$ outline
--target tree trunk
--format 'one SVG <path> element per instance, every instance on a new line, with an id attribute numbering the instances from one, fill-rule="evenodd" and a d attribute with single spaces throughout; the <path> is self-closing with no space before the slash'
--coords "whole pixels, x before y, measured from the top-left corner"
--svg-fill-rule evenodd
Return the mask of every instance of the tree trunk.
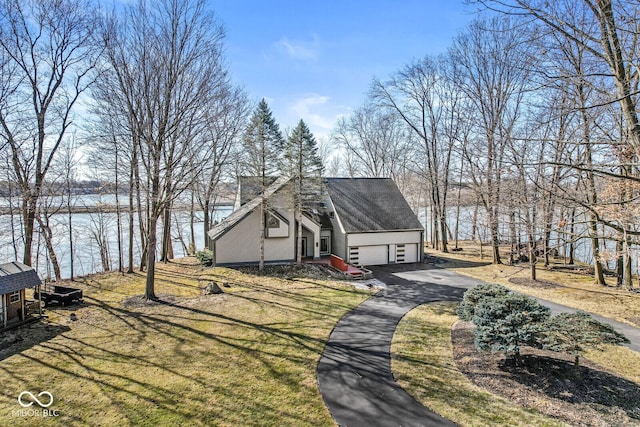
<path id="1" fill-rule="evenodd" d="M 266 215 L 265 208 L 265 199 L 263 194 L 260 206 L 260 242 L 259 240 L 260 248 L 259 267 L 259 271 L 264 271 L 265 253 L 265 213 Z"/>
<path id="2" fill-rule="evenodd" d="M 60 266 L 53 245 L 53 234 L 48 222 L 48 218 L 45 222 L 40 218 L 38 218 L 38 221 L 43 237 L 44 235 L 45 245 L 49 256 L 49 260 L 53 268 L 54 272 L 55 280 L 59 281 L 62 279 Z"/>
<path id="3" fill-rule="evenodd" d="M 624 249 L 623 244 L 623 236 L 619 236 L 619 237 L 616 241 L 616 280 L 617 278 L 616 287 L 622 287 L 624 278 L 625 268 L 624 264 L 625 260 L 623 253 Z"/>
<path id="4" fill-rule="evenodd" d="M 208 248 L 209 245 L 208 232 L 211 228 L 210 211 L 210 203 L 207 198 L 204 202 L 203 214 L 204 242 L 204 248 Z"/>
<path id="5" fill-rule="evenodd" d="M 37 198 L 30 196 L 23 198 L 23 208 L 22 206 L 25 235 L 25 242 L 23 256 L 23 263 L 28 266 L 32 266 L 32 253 L 33 235 L 35 227 L 36 213 L 36 206 Z"/>
<path id="6" fill-rule="evenodd" d="M 129 207 L 128 211 L 129 217 L 129 231 L 128 242 L 129 246 L 128 251 L 128 266 L 127 273 L 131 275 L 134 271 L 134 235 L 135 231 L 134 210 L 134 178 L 133 167 L 130 173 L 129 194 Z"/>
<path id="7" fill-rule="evenodd" d="M 536 261 L 537 261 L 534 242 L 530 241 L 529 246 L 529 253 L 530 275 L 530 279 L 533 281 L 537 281 Z"/>
<path id="8" fill-rule="evenodd" d="M 303 242 L 302 235 L 302 211 L 298 208 L 296 213 L 297 223 L 297 240 L 296 244 L 297 248 L 296 261 L 297 265 L 302 263 L 302 240 Z"/>
<path id="9" fill-rule="evenodd" d="M 192 189 L 190 196 L 190 216 L 189 220 L 190 232 L 190 237 L 187 254 L 190 255 L 195 255 L 196 250 L 195 235 L 195 206 L 194 193 Z M 206 233 L 208 230 L 205 233 L 205 241 L 206 239 Z"/>
<path id="10" fill-rule="evenodd" d="M 68 186 L 68 191 L 67 198 L 68 196 L 67 204 L 68 226 L 69 233 L 68 234 L 70 255 L 69 253 L 70 269 L 70 278 L 72 281 L 75 276 L 74 265 L 74 254 L 73 231 L 72 216 L 71 197 L 71 192 Z"/>
<path id="11" fill-rule="evenodd" d="M 598 236 L 598 232 L 596 219 L 594 214 L 591 214 L 589 221 L 589 229 L 591 238 L 590 238 L 592 246 L 593 258 L 594 276 L 595 284 L 598 285 L 605 286 L 606 284 L 604 276 L 604 270 L 602 264 L 600 260 L 600 244 Z"/>
<path id="12" fill-rule="evenodd" d="M 569 254 L 569 259 L 568 261 L 570 265 L 575 264 L 575 222 L 576 208 L 574 206 L 571 213 L 570 231 Z"/>
<path id="13" fill-rule="evenodd" d="M 157 219 L 155 215 L 152 215 L 149 219 L 146 259 L 147 271 L 146 277 L 145 298 L 148 300 L 155 300 L 158 298 L 155 294 L 155 261 L 157 238 L 156 228 L 157 226 Z"/>
<path id="14" fill-rule="evenodd" d="M 163 211 L 163 219 L 162 248 L 160 261 L 166 263 L 170 260 L 170 253 L 171 239 L 171 211 L 169 207 L 166 207 Z"/>
<path id="15" fill-rule="evenodd" d="M 122 233 L 122 225 L 120 204 L 119 197 L 118 162 L 117 158 L 118 158 L 117 150 L 116 148 L 115 177 L 115 193 L 116 213 L 117 235 L 118 257 L 118 272 L 123 273 L 123 256 Z"/>
<path id="16" fill-rule="evenodd" d="M 497 213 L 494 212 L 494 208 L 491 208 L 490 221 L 490 226 L 492 245 L 492 250 L 493 264 L 502 264 L 499 248 L 500 243 L 499 238 L 499 226 L 497 217 Z"/>
<path id="17" fill-rule="evenodd" d="M 511 207 L 509 217 L 509 224 L 511 247 L 510 258 L 509 262 L 512 266 L 516 261 L 520 262 L 520 249 L 519 245 L 517 241 L 516 228 L 516 214 L 515 210 Z M 517 259 L 513 257 L 517 254 Z"/>

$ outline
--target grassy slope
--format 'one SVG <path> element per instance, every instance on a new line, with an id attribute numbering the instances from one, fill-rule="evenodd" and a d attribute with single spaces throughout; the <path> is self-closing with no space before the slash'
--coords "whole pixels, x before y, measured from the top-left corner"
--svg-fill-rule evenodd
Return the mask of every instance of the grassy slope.
<path id="1" fill-rule="evenodd" d="M 228 269 L 203 270 L 193 265 L 170 264 L 159 268 L 156 293 L 180 296 L 169 305 L 122 304 L 123 300 L 144 290 L 144 276 L 99 275 L 84 280 L 85 307 L 49 310 L 49 338 L 30 347 L 23 342 L 8 356 L 0 350 L 0 425 L 32 425 L 42 420 L 10 416 L 18 408 L 16 397 L 23 390 L 50 391 L 56 400 L 51 409 L 57 409 L 61 416 L 46 423 L 54 425 L 230 425 L 334 425 L 317 389 L 315 374 L 316 365 L 331 330 L 341 316 L 370 295 L 336 283 L 309 279 L 289 280 L 250 276 Z M 231 284 L 224 295 L 199 296 L 199 287 L 209 279 L 221 280 Z M 78 321 L 69 320 L 70 311 L 76 312 Z"/>

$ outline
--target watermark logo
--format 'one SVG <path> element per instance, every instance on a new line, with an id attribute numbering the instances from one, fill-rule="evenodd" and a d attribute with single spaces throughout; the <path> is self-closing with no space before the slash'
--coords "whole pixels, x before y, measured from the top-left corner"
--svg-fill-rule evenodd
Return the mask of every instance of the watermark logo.
<path id="1" fill-rule="evenodd" d="M 18 396 L 17 400 L 22 409 L 12 411 L 12 416 L 17 417 L 59 417 L 59 411 L 52 409 L 48 409 L 54 402 L 54 397 L 49 391 L 43 391 L 35 395 L 29 391 L 23 391 Z M 35 407 L 33 403 L 37 404 L 40 408 Z"/>
<path id="2" fill-rule="evenodd" d="M 43 408 L 47 408 L 53 404 L 54 399 L 52 394 L 47 391 L 43 391 L 39 393 L 37 397 L 29 391 L 23 391 L 18 397 L 18 403 L 24 408 L 29 407 L 36 403 Z M 37 398 L 43 396 L 48 396 L 49 400 L 48 403 L 44 403 Z M 34 401 L 27 401 L 27 403 L 24 402 L 23 399 L 24 396 L 28 396 Z"/>

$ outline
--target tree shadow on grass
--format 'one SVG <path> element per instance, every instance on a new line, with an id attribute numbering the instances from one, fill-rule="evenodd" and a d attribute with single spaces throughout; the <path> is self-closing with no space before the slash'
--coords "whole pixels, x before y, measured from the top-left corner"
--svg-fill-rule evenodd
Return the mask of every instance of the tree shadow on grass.
<path id="1" fill-rule="evenodd" d="M 44 342 L 48 341 L 61 334 L 70 330 L 68 326 L 47 323 L 43 320 L 23 325 L 14 329 L 0 333 L 0 361 Z"/>
<path id="2" fill-rule="evenodd" d="M 226 395 L 225 400 L 218 402 L 219 408 L 213 409 L 206 424 L 213 422 L 212 417 L 224 424 L 237 424 L 237 405 L 247 399 L 247 390 L 230 385 L 209 383 L 207 375 L 157 359 L 151 346 L 146 353 L 139 353 L 134 348 L 120 348 L 108 339 L 108 333 L 126 332 L 129 341 L 144 346 L 161 342 L 162 347 L 174 352 L 178 360 L 190 361 L 193 356 L 193 348 L 205 340 L 210 342 L 212 349 L 242 352 L 248 364 L 239 366 L 264 366 L 269 375 L 283 390 L 300 388 L 300 377 L 296 369 L 283 369 L 282 360 L 299 365 L 312 363 L 315 368 L 315 355 L 320 356 L 325 340 L 302 331 L 290 330 L 287 325 L 273 325 L 250 321 L 211 311 L 203 299 L 201 308 L 188 305 L 189 299 L 160 295 L 161 299 L 138 306 L 124 307 L 117 303 L 110 304 L 87 296 L 87 312 L 79 314 L 77 323 L 101 332 L 94 335 L 65 334 L 64 339 L 42 344 L 41 354 L 55 354 L 44 358 L 30 354 L 22 354 L 26 361 L 43 370 L 54 370 L 60 375 L 79 381 L 91 382 L 102 390 L 102 394 L 112 400 L 132 423 L 136 422 L 140 410 L 130 407 L 137 401 L 152 402 L 161 411 L 183 420 L 191 420 L 197 408 L 206 407 L 211 396 L 199 395 L 194 402 L 182 404 L 171 383 L 157 382 L 151 377 L 131 377 L 129 370 L 149 369 L 149 372 L 161 372 L 182 382 L 193 383 L 195 388 L 206 388 L 213 395 Z M 279 418 L 297 425 L 310 424 L 307 415 L 270 403 L 269 399 L 256 399 L 244 405 L 272 422 Z M 125 330 L 115 327 L 110 331 L 108 327 L 115 322 L 125 322 Z M 90 316 L 89 310 L 99 311 L 104 315 L 98 318 Z M 224 328 L 210 329 L 207 323 L 218 323 Z M 120 370 L 112 368 L 120 364 L 127 367 Z M 194 399 L 193 394 L 187 394 L 190 400 Z M 221 369 L 218 364 L 210 369 Z M 315 385 L 308 385 L 311 389 L 315 391 Z M 226 420 L 224 412 L 231 414 Z"/>

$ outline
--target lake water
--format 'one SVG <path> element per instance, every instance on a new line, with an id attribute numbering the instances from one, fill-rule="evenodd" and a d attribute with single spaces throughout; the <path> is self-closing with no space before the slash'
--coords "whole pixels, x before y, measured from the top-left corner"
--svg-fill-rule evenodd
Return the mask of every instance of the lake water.
<path id="1" fill-rule="evenodd" d="M 97 236 L 102 232 L 106 237 L 112 269 L 118 269 L 117 220 L 117 215 L 113 213 L 77 213 L 72 215 L 72 231 L 74 250 L 74 274 L 80 276 L 103 271 Z M 22 260 L 23 247 L 21 241 L 21 218 L 17 215 L 0 215 L 0 263 Z M 71 253 L 69 242 L 69 222 L 67 213 L 51 216 L 51 224 L 56 255 L 59 261 L 63 278 L 70 278 Z M 191 238 L 189 223 L 189 213 L 185 211 L 174 211 L 172 218 L 172 231 L 174 255 L 176 258 L 186 256 L 186 248 Z M 50 266 L 49 259 L 42 236 L 38 232 L 34 236 L 34 264 L 42 277 L 53 277 L 53 272 Z M 204 245 L 203 211 L 196 212 L 196 222 L 194 228 L 194 236 L 197 249 L 203 249 Z M 128 251 L 128 214 L 121 214 L 123 242 L 123 264 L 127 267 Z M 232 206 L 220 206 L 215 209 L 213 221 L 219 221 L 231 213 Z M 140 260 L 140 241 L 138 237 L 138 220 L 137 215 L 135 219 L 136 235 L 134 242 L 134 261 L 137 265 Z M 159 226 L 157 235 L 161 236 L 161 224 Z M 95 199 L 88 197 L 85 201 L 90 202 Z M 14 235 L 16 244 L 14 248 Z"/>
<path id="2" fill-rule="evenodd" d="M 101 226 L 107 239 L 112 269 L 118 269 L 117 225 L 115 213 L 98 214 L 78 213 L 72 215 L 72 231 L 74 246 L 74 268 L 76 277 L 102 271 L 102 263 L 97 239 Z M 19 216 L 0 215 L 0 263 L 22 259 L 21 234 L 21 222 Z M 51 226 L 54 236 L 54 245 L 62 272 L 63 278 L 69 278 L 70 272 L 69 223 L 67 213 L 52 215 Z M 190 242 L 189 215 L 187 211 L 177 210 L 173 213 L 172 226 L 174 257 L 182 257 L 186 255 L 186 247 Z M 35 265 L 43 277 L 53 276 L 42 237 L 37 232 L 34 238 Z M 581 238 L 576 243 L 576 258 L 581 261 L 590 262 L 592 255 L 590 244 L 584 225 L 578 225 L 577 232 Z M 460 213 L 459 240 L 469 240 L 472 236 L 473 207 L 462 207 Z M 92 206 L 98 203 L 115 204 L 114 196 L 79 195 L 78 205 Z M 199 251 L 205 246 L 204 238 L 205 234 L 202 220 L 203 212 L 196 212 L 197 217 L 194 232 L 196 247 Z M 127 267 L 128 247 L 128 217 L 126 213 L 121 216 L 123 231 L 123 264 Z M 489 242 L 488 228 L 480 208 L 478 225 L 483 241 Z M 218 206 L 212 221 L 220 221 L 232 212 L 232 206 Z M 136 235 L 134 241 L 134 262 L 138 265 L 140 258 L 140 242 Z M 564 245 L 555 232 L 552 236 L 552 243 L 563 255 Z M 455 208 L 450 208 L 448 220 L 449 228 L 453 234 L 455 226 Z M 507 218 L 503 218 L 500 232 L 505 239 L 510 235 Z M 424 226 L 429 218 L 428 210 L 420 209 L 418 216 Z M 635 274 L 638 264 L 638 251 L 633 250 L 632 261 Z M 607 251 L 614 251 L 614 241 L 607 241 Z M 0 207 L 8 207 L 8 200 L 0 198 Z M 430 242 L 430 229 L 426 227 L 425 241 Z M 614 262 L 610 261 L 608 267 L 613 268 Z M 136 234 L 138 221 L 135 217 Z M 17 243 L 14 248 L 13 237 Z M 160 224 L 158 236 L 161 236 Z M 453 247 L 453 239 L 449 246 Z M 527 241 L 523 235 L 522 241 Z"/>

